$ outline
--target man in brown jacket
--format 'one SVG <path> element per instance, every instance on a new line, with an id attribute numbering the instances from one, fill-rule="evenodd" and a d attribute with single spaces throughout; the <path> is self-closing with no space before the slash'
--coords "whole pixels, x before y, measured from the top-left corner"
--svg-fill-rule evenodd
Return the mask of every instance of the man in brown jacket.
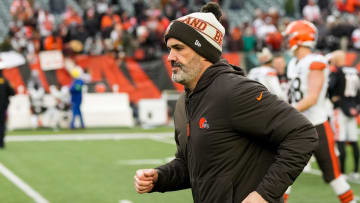
<path id="1" fill-rule="evenodd" d="M 165 36 L 165 40 L 170 52 L 168 59 L 172 63 L 173 80 L 184 85 L 186 90 L 177 103 L 175 113 L 175 137 L 177 148 L 175 159 L 166 164 L 153 169 L 142 169 L 137 171 L 134 178 L 136 191 L 141 194 L 151 192 L 164 192 L 191 188 L 195 203 L 226 203 L 241 202 L 245 203 L 266 202 L 282 202 L 282 196 L 287 188 L 293 183 L 307 163 L 318 143 L 317 134 L 313 126 L 303 115 L 271 93 L 261 84 L 245 77 L 241 69 L 231 65 L 220 59 L 224 34 L 224 28 L 220 23 L 221 11 L 217 4 L 208 3 L 199 12 L 184 16 L 172 22 L 169 26 Z"/>

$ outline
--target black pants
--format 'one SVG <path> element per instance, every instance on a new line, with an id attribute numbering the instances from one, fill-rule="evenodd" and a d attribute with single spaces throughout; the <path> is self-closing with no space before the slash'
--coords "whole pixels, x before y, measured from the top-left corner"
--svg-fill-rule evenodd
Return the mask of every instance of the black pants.
<path id="1" fill-rule="evenodd" d="M 340 153 L 339 160 L 340 158 L 341 168 L 342 173 L 345 173 L 346 157 L 347 157 L 346 152 L 346 142 L 337 142 L 337 145 Z M 358 142 L 349 142 L 350 146 L 351 145 L 353 152 L 354 164 L 354 168 L 353 172 L 357 173 L 358 171 L 359 173 L 359 155 L 360 155 L 359 151 L 359 147 L 357 143 Z"/>
<path id="2" fill-rule="evenodd" d="M 5 136 L 6 124 L 5 126 L 6 122 L 6 111 L 0 111 L 0 148 L 3 148 L 5 145 L 4 140 Z"/>

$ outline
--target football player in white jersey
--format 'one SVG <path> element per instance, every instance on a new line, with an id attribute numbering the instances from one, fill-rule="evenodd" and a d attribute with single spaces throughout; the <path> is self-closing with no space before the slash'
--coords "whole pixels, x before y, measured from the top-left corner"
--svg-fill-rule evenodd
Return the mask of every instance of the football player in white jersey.
<path id="1" fill-rule="evenodd" d="M 288 40 L 289 48 L 294 57 L 289 61 L 287 74 L 289 81 L 289 94 L 288 92 L 289 101 L 296 109 L 304 114 L 315 126 L 319 136 L 319 147 L 314 151 L 314 155 L 323 174 L 324 181 L 330 185 L 342 203 L 351 203 L 355 202 L 353 193 L 350 187 L 340 170 L 339 161 L 335 153 L 335 145 L 333 132 L 328 121 L 326 107 L 325 103 L 328 84 L 329 69 L 327 63 L 327 59 L 323 56 L 312 52 L 316 42 L 317 34 L 317 28 L 311 23 L 304 20 L 299 20 L 291 22 L 287 27 L 284 33 Z"/>
<path id="2" fill-rule="evenodd" d="M 337 68 L 330 74 L 329 90 L 328 90 L 331 100 L 334 105 L 334 114 L 335 138 L 340 154 L 341 171 L 345 174 L 345 168 L 346 152 L 345 147 L 347 142 L 351 145 L 354 159 L 354 168 L 353 172 L 348 176 L 355 179 L 360 179 L 359 170 L 359 154 L 357 121 L 356 117 L 358 114 L 357 106 L 359 105 L 360 89 L 360 79 L 358 70 L 354 67 L 345 67 L 346 57 L 346 53 L 340 50 L 330 53 L 330 63 Z"/>
<path id="3" fill-rule="evenodd" d="M 285 100 L 286 98 L 285 94 L 282 90 L 277 74 L 276 70 L 272 67 L 272 62 L 273 56 L 269 49 L 267 48 L 263 48 L 262 52 L 258 53 L 257 56 L 261 66 L 251 69 L 248 75 L 249 78 L 257 81 L 264 85 L 270 92 L 276 95 L 281 99 Z"/>

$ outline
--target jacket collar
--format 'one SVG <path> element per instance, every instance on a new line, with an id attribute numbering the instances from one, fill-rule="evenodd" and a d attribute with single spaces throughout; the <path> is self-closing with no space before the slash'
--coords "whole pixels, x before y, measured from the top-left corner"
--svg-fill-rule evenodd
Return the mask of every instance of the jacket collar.
<path id="1" fill-rule="evenodd" d="M 240 75 L 245 76 L 244 70 L 239 67 L 230 64 L 225 60 L 223 59 L 219 61 L 210 66 L 202 75 L 199 80 L 194 89 L 192 92 L 187 88 L 185 88 L 186 94 L 188 97 L 201 91 L 210 85 L 219 75 L 227 73 L 232 73 Z"/>

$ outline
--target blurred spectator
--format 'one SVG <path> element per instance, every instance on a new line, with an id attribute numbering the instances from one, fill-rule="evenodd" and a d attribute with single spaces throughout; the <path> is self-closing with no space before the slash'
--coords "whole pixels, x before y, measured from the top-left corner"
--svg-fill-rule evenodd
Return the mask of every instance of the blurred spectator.
<path id="1" fill-rule="evenodd" d="M 32 70 L 31 73 L 29 80 L 28 78 L 27 87 L 30 89 L 34 89 L 35 87 L 36 86 L 41 87 L 42 85 L 39 77 L 39 73 L 38 70 Z"/>
<path id="2" fill-rule="evenodd" d="M 102 93 L 106 92 L 106 88 L 107 89 L 105 84 L 102 82 L 98 82 L 95 86 L 95 92 L 98 93 Z"/>
<path id="3" fill-rule="evenodd" d="M 262 51 L 257 54 L 258 61 L 260 62 L 260 66 L 251 69 L 248 75 L 249 78 L 257 81 L 264 85 L 269 91 L 270 92 L 276 95 L 281 99 L 286 100 L 285 91 L 284 93 L 280 85 L 279 78 L 278 80 L 276 69 L 273 68 L 272 65 L 273 56 L 271 52 L 268 48 L 263 48 Z"/>
<path id="4" fill-rule="evenodd" d="M 88 73 L 88 69 L 83 69 L 83 70 L 80 76 L 81 78 L 84 82 L 85 83 L 90 83 L 92 79 L 91 74 Z M 77 67 L 80 68 L 82 67 Z"/>
<path id="5" fill-rule="evenodd" d="M 321 15 L 320 9 L 318 5 L 316 4 L 314 0 L 308 0 L 308 1 L 307 5 L 303 8 L 302 12 L 305 19 L 311 22 L 315 22 L 316 21 L 318 22 L 322 20 Z"/>
<path id="6" fill-rule="evenodd" d="M 344 10 L 349 13 L 354 13 L 360 6 L 360 2 L 357 0 L 347 0 L 345 1 Z"/>
<path id="7" fill-rule="evenodd" d="M 130 14 L 126 11 L 124 10 L 121 15 L 122 24 L 124 29 L 128 31 L 130 33 L 132 33 L 137 23 L 136 18 L 132 16 L 130 16 Z"/>
<path id="8" fill-rule="evenodd" d="M 289 88 L 288 80 L 286 74 L 286 68 L 287 64 L 285 59 L 283 55 L 277 54 L 279 55 L 274 55 L 274 57 L 272 63 L 272 67 L 276 70 L 278 78 L 279 78 L 280 85 L 282 90 L 287 96 Z"/>
<path id="9" fill-rule="evenodd" d="M 94 38 L 100 27 L 99 20 L 98 22 L 98 17 L 95 11 L 95 8 L 92 7 L 87 10 L 86 10 L 84 18 L 84 25 L 89 36 L 93 38 Z"/>
<path id="10" fill-rule="evenodd" d="M 137 44 L 137 48 L 134 54 L 134 57 L 138 60 L 150 60 L 156 58 L 157 54 L 158 54 L 157 49 L 158 51 L 159 44 L 154 33 L 149 32 L 148 28 L 145 26 L 138 26 L 136 32 L 136 36 L 137 36 L 136 40 Z"/>
<path id="11" fill-rule="evenodd" d="M 273 51 L 275 51 L 277 52 L 281 50 L 282 46 L 283 37 L 282 36 L 280 32 L 276 31 L 277 32 L 272 32 L 267 34 L 265 41 L 266 45 Z"/>
<path id="12" fill-rule="evenodd" d="M 47 36 L 44 40 L 44 49 L 47 50 L 62 50 L 63 48 L 63 42 L 58 30 L 57 32 L 55 29 L 51 35 Z"/>
<path id="13" fill-rule="evenodd" d="M 53 15 L 46 10 L 40 10 L 38 16 L 37 21 L 39 29 L 40 35 L 43 37 L 45 37 L 51 34 L 55 27 L 55 19 L 54 15 Z"/>
<path id="14" fill-rule="evenodd" d="M 253 26 L 256 32 L 256 30 L 257 30 L 265 24 L 264 20 L 265 16 L 265 15 L 261 9 L 257 8 L 255 11 L 255 17 L 252 24 L 253 24 Z"/>
<path id="15" fill-rule="evenodd" d="M 36 32 L 33 32 L 32 38 L 28 40 L 28 53 L 27 57 L 28 57 L 30 53 L 30 55 L 37 54 L 39 53 L 41 46 L 40 34 L 39 33 L 35 31 Z"/>
<path id="16" fill-rule="evenodd" d="M 112 8 L 108 8 L 107 12 L 106 13 L 101 19 L 101 29 L 103 38 L 106 39 L 110 37 L 110 34 L 112 30 L 116 24 L 120 24 L 121 26 L 121 19 L 119 15 L 115 14 L 114 13 Z"/>
<path id="17" fill-rule="evenodd" d="M 272 24 L 276 26 L 278 25 L 278 23 L 280 16 L 278 9 L 275 7 L 270 7 L 268 11 L 268 17 L 271 17 L 272 21 Z"/>
<path id="18" fill-rule="evenodd" d="M 106 3 L 106 0 L 97 0 L 96 5 L 96 9 L 97 13 L 101 15 L 108 11 L 108 7 L 109 8 L 107 1 Z"/>
<path id="19" fill-rule="evenodd" d="M 81 70 L 78 68 L 73 68 L 75 69 L 71 70 L 71 74 L 74 80 L 73 81 L 70 87 L 71 100 L 72 116 L 70 127 L 71 129 L 75 129 L 75 122 L 77 117 L 79 117 L 81 126 L 81 128 L 85 128 L 82 115 L 80 105 L 81 107 L 82 99 L 82 90 L 84 83 L 80 76 L 81 76 Z"/>
<path id="20" fill-rule="evenodd" d="M 56 99 L 56 112 L 54 116 L 55 124 L 55 128 L 66 127 L 70 126 L 70 111 L 71 101 L 70 103 L 71 98 L 70 94 L 69 89 L 67 86 L 63 86 L 57 85 L 58 86 L 53 86 L 50 88 L 50 92 L 52 96 Z"/>
<path id="21" fill-rule="evenodd" d="M 331 35 L 331 30 L 335 30 L 334 29 L 338 23 L 338 21 L 335 16 L 331 15 L 327 17 L 326 22 L 325 28 L 324 28 L 317 26 L 319 31 L 318 40 L 316 47 L 320 49 L 325 49 L 330 51 L 333 50 L 339 49 L 340 45 L 339 40 L 340 42 L 340 39 L 332 34 Z"/>
<path id="22" fill-rule="evenodd" d="M 28 85 L 28 90 L 30 98 L 31 110 L 32 115 L 31 118 L 32 124 L 32 128 L 35 129 L 39 127 L 42 127 L 42 122 L 40 119 L 40 115 L 44 113 L 46 111 L 46 107 L 44 105 L 44 101 L 45 91 L 43 87 L 37 83 L 35 82 L 33 86 Z"/>
<path id="23" fill-rule="evenodd" d="M 65 12 L 66 6 L 66 1 L 53 0 L 49 0 L 49 2 L 50 12 L 54 14 L 63 14 Z"/>
<path id="24" fill-rule="evenodd" d="M 352 40 L 353 46 L 356 50 L 360 50 L 360 28 L 356 28 L 352 33 Z"/>
<path id="25" fill-rule="evenodd" d="M 73 8 L 74 7 L 69 6 L 63 16 L 64 24 L 64 25 L 68 27 L 71 26 L 76 26 L 82 24 L 82 19 L 79 15 Z"/>
<path id="26" fill-rule="evenodd" d="M 135 47 L 133 37 L 125 30 L 124 30 L 122 25 L 118 24 L 117 24 L 114 29 L 111 33 L 111 37 L 113 49 L 114 50 L 123 56 L 133 56 Z"/>
<path id="27" fill-rule="evenodd" d="M 356 29 L 356 23 L 354 22 L 354 18 L 348 18 L 346 19 L 337 19 L 334 23 L 329 30 L 330 31 L 330 35 L 332 36 L 338 41 L 339 45 L 338 47 L 332 47 L 338 49 L 342 47 L 345 48 L 350 44 L 347 42 L 351 42 L 351 39 L 353 31 Z M 341 45 L 340 43 L 342 42 L 346 44 Z M 335 50 L 336 49 L 332 49 L 331 51 Z"/>
<path id="28" fill-rule="evenodd" d="M 258 42 L 258 48 L 260 49 L 264 46 L 266 39 L 266 37 L 268 33 L 272 33 L 277 31 L 277 28 L 272 24 L 272 20 L 271 17 L 266 17 L 265 20 L 265 24 L 262 25 L 256 29 L 256 35 Z"/>
<path id="29" fill-rule="evenodd" d="M 33 33 L 33 28 L 30 26 L 29 26 L 25 25 L 27 26 L 23 26 L 17 27 L 17 26 L 10 28 L 15 30 L 11 39 L 11 44 L 14 50 L 18 51 L 19 52 L 23 52 L 27 53 L 29 52 L 28 47 L 29 43 L 28 45 L 29 40 L 31 40 Z M 20 24 L 22 24 L 21 22 Z M 11 26 L 13 26 L 12 24 Z"/>
<path id="30" fill-rule="evenodd" d="M 32 6 L 29 2 L 28 0 L 14 0 L 11 5 L 10 9 L 10 13 L 16 21 L 17 20 L 24 22 L 31 18 L 33 14 L 33 11 Z"/>
<path id="31" fill-rule="evenodd" d="M 168 19 L 166 17 L 162 16 L 161 15 L 161 11 L 157 9 L 151 9 L 147 11 L 147 20 L 143 23 L 147 28 L 149 32 L 150 37 L 152 37 L 153 43 L 155 43 L 157 47 L 160 47 L 165 48 L 161 50 L 166 50 L 165 47 L 165 43 L 163 43 L 163 39 L 165 31 L 167 27 L 170 23 Z"/>
<path id="32" fill-rule="evenodd" d="M 244 47 L 244 43 L 243 39 L 242 32 L 241 28 L 239 26 L 235 26 L 232 30 L 229 38 L 227 42 L 227 45 L 228 51 L 233 52 L 238 52 L 242 51 Z"/>
<path id="33" fill-rule="evenodd" d="M 339 158 L 342 173 L 346 173 L 346 160 L 347 154 L 346 145 L 350 145 L 352 147 L 354 168 L 352 173 L 348 175 L 348 178 L 360 180 L 359 167 L 359 157 L 360 159 L 358 140 L 358 130 L 356 118 L 359 114 L 358 109 L 359 103 L 360 83 L 359 72 L 356 67 L 350 67 L 346 66 L 346 52 L 339 50 L 329 53 L 330 65 L 336 66 L 335 67 L 334 71 L 330 74 L 328 91 L 329 97 L 334 106 L 334 122 L 336 127 L 335 136 L 336 143 L 339 150 Z"/>
<path id="34" fill-rule="evenodd" d="M 174 20 L 176 17 L 177 10 L 176 1 L 174 0 L 168 0 L 164 7 L 163 8 L 163 12 L 166 17 L 170 20 Z"/>
<path id="35" fill-rule="evenodd" d="M 84 45 L 86 41 L 89 36 L 89 34 L 83 25 L 76 25 L 78 26 L 73 26 L 69 28 L 65 41 L 68 42 L 71 48 L 75 48 L 70 44 L 77 43 L 77 50 L 72 49 L 77 53 L 81 53 L 83 49 Z"/>
<path id="36" fill-rule="evenodd" d="M 10 85 L 8 81 L 7 81 L 4 76 L 3 78 L 2 69 L 0 69 L 0 149 L 4 149 L 5 147 L 5 143 L 4 141 L 6 129 L 6 122 L 7 112 L 7 108 L 9 104 L 9 97 L 15 95 L 15 91 L 14 90 Z"/>
<path id="37" fill-rule="evenodd" d="M 244 46 L 243 50 L 246 52 L 254 51 L 256 46 L 256 38 L 254 34 L 253 33 L 253 29 L 252 31 L 251 27 L 247 27 L 244 32 L 243 39 L 243 46 Z"/>

